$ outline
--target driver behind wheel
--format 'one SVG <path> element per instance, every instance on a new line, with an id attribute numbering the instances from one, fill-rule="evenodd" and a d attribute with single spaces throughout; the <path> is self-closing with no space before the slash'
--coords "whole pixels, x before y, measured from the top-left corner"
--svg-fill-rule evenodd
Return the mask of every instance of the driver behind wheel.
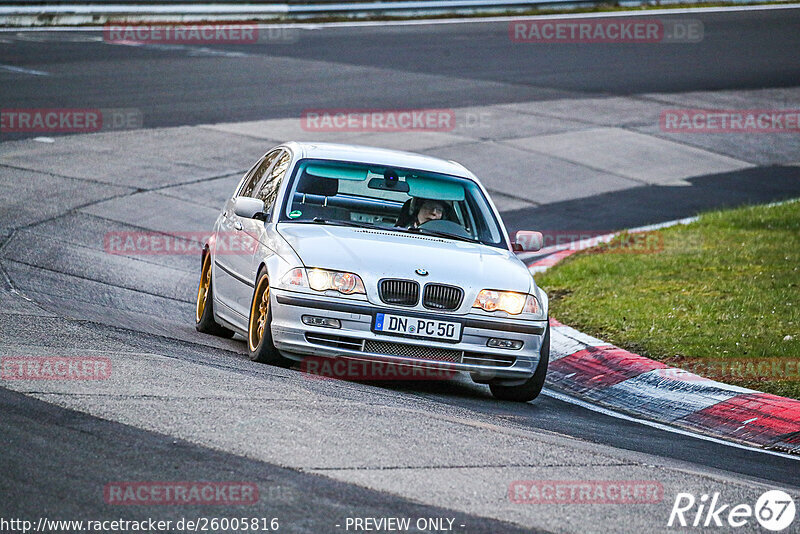
<path id="1" fill-rule="evenodd" d="M 418 227 L 423 224 L 430 221 L 443 219 L 446 207 L 444 202 L 431 199 L 425 199 L 419 207 L 412 223 L 414 227 Z"/>
<path id="2" fill-rule="evenodd" d="M 411 200 L 410 210 L 401 214 L 396 225 L 409 228 L 418 228 L 423 224 L 430 221 L 444 219 L 448 207 L 445 201 L 433 199 L 428 199 L 416 198 Z"/>

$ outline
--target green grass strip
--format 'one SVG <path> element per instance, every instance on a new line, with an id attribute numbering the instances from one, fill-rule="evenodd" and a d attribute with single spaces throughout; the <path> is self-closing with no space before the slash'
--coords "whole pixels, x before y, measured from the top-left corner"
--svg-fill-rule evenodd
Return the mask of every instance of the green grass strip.
<path id="1" fill-rule="evenodd" d="M 773 206 L 755 206 L 703 214 L 697 222 L 687 226 L 677 226 L 649 234 L 643 247 L 641 237 L 630 246 L 625 245 L 631 236 L 620 236 L 615 242 L 575 254 L 536 279 L 551 297 L 551 315 L 564 323 L 630 351 L 728 383 L 800 399 L 800 259 L 800 201 Z"/>

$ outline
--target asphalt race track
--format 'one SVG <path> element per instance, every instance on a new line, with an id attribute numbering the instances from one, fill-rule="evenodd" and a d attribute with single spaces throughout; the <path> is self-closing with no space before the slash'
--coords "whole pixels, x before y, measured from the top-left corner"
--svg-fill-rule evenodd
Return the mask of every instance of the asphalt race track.
<path id="1" fill-rule="evenodd" d="M 665 108 L 800 109 L 800 9 L 772 10 L 668 15 L 703 21 L 704 40 L 689 44 L 511 44 L 507 22 L 304 28 L 294 44 L 213 45 L 109 44 L 99 31 L 0 31 L 0 108 L 126 108 L 141 114 L 141 128 L 91 133 L 0 132 L 0 356 L 97 356 L 110 360 L 112 372 L 108 380 L 71 382 L 0 380 L 0 519 L 118 519 L 277 518 L 284 532 L 355 532 L 347 518 L 447 518 L 453 532 L 654 532 L 690 530 L 666 527 L 677 493 L 718 494 L 725 504 L 754 503 L 765 490 L 778 488 L 800 497 L 799 459 L 663 430 L 544 395 L 525 405 L 499 402 L 465 377 L 450 381 L 363 383 L 313 379 L 300 372 L 250 363 L 242 339 L 224 340 L 198 334 L 191 323 L 200 261 L 195 255 L 110 254 L 103 241 L 108 232 L 206 231 L 242 173 L 270 147 L 289 138 L 330 140 L 404 148 L 462 161 L 487 184 L 510 229 L 611 230 L 680 218 L 711 208 L 800 197 L 800 146 L 797 133 L 727 134 L 673 134 L 659 130 L 658 115 Z M 300 127 L 303 110 L 326 108 L 453 108 L 459 126 L 448 132 L 402 133 L 314 132 Z M 259 498 L 253 505 L 118 506 L 103 499 L 106 485 L 127 481 L 240 481 L 258 486 Z M 633 480 L 659 483 L 664 497 L 650 504 L 516 504 L 509 497 L 509 486 L 516 480 Z M 753 519 L 735 532 L 762 531 Z M 432 521 L 421 531 L 446 532 Z M 784 532 L 800 532 L 800 519 Z"/>
<path id="2" fill-rule="evenodd" d="M 102 46 L 103 33 L 0 33 L 4 41 L 2 63 L 52 74 L 44 77 L 3 72 L 3 107 L 10 108 L 40 104 L 68 107 L 137 108 L 144 113 L 146 127 L 174 126 L 299 116 L 305 108 L 427 108 L 480 105 L 597 96 L 796 87 L 800 72 L 795 52 L 800 46 L 800 35 L 795 31 L 800 17 L 796 10 L 673 16 L 677 20 L 701 20 L 705 29 L 702 44 L 617 44 L 612 47 L 575 44 L 531 45 L 510 42 L 507 22 L 451 24 L 423 26 L 345 27 L 301 30 L 295 42 L 182 48 L 178 45 Z"/>

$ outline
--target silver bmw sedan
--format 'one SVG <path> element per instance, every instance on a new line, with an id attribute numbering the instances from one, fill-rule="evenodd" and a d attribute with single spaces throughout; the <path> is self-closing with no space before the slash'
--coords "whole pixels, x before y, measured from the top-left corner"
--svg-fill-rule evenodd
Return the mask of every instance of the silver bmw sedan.
<path id="1" fill-rule="evenodd" d="M 360 146 L 290 142 L 267 151 L 243 177 L 217 219 L 203 252 L 196 310 L 196 329 L 203 333 L 232 337 L 236 331 L 246 338 L 251 360 L 283 366 L 308 360 L 377 362 L 390 367 L 469 373 L 475 382 L 488 384 L 495 398 L 527 402 L 539 395 L 547 372 L 549 350 L 548 299 L 514 252 L 541 247 L 541 233 L 520 231 L 511 243 L 496 208 L 478 179 L 459 163 L 410 153 Z"/>

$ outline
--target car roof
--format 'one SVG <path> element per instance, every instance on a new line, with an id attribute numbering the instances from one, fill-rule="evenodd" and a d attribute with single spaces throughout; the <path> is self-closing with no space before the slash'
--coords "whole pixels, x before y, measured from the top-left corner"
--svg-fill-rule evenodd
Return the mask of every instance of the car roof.
<path id="1" fill-rule="evenodd" d="M 459 176 L 478 181 L 474 174 L 458 163 L 416 153 L 367 146 L 344 144 L 308 142 L 292 142 L 282 143 L 302 158 L 327 159 L 413 169 Z"/>

